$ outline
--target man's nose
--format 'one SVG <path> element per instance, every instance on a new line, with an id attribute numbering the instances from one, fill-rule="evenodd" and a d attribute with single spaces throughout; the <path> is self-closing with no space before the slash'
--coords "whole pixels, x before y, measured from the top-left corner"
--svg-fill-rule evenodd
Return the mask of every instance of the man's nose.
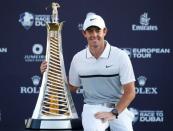
<path id="1" fill-rule="evenodd" d="M 94 30 L 90 33 L 94 36 L 98 35 L 96 34 L 98 33 Z"/>

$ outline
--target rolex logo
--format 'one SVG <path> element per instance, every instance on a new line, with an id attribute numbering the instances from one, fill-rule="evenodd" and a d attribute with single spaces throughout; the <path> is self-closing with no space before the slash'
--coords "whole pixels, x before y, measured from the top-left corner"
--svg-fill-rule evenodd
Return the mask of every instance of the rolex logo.
<path id="1" fill-rule="evenodd" d="M 40 77 L 35 75 L 36 76 L 34 76 L 31 78 L 33 83 L 33 85 L 38 86 L 38 85 L 40 81 Z"/>
<path id="2" fill-rule="evenodd" d="M 145 76 L 141 76 L 137 78 L 138 82 L 140 86 L 144 86 L 146 84 L 147 78 Z"/>

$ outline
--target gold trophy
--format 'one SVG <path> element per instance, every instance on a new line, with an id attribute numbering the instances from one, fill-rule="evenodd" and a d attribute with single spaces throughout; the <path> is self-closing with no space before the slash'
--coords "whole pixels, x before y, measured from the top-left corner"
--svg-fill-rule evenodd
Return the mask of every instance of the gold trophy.
<path id="1" fill-rule="evenodd" d="M 44 72 L 42 82 L 40 89 L 40 91 L 36 105 L 31 119 L 26 120 L 26 128 L 37 129 L 74 129 L 81 128 L 80 121 L 77 114 L 70 92 L 67 85 L 67 81 L 63 57 L 61 33 L 63 22 L 59 22 L 58 13 L 58 9 L 61 6 L 57 3 L 52 3 L 52 14 L 51 19 L 52 19 L 51 23 L 47 23 L 47 47 L 46 52 L 47 70 Z"/>

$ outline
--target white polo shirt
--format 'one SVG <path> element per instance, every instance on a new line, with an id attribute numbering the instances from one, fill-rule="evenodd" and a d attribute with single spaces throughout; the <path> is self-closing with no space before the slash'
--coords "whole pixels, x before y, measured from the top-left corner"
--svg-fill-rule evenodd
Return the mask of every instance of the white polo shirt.
<path id="1" fill-rule="evenodd" d="M 106 41 L 105 40 L 106 46 L 103 52 L 99 58 L 97 59 L 91 54 L 88 47 L 85 49 L 79 52 L 74 56 L 72 61 L 71 64 L 69 74 L 69 83 L 74 86 L 79 87 L 83 87 L 84 102 L 90 104 L 111 103 L 118 103 L 123 93 L 123 90 L 122 85 L 131 82 L 135 81 L 135 78 L 132 65 L 127 53 L 116 47 L 112 46 Z"/>

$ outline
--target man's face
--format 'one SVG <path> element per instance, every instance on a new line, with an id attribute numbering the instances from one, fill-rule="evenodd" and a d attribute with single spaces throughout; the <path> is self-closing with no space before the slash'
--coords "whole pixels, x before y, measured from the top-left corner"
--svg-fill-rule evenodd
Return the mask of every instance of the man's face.
<path id="1" fill-rule="evenodd" d="M 104 44 L 104 38 L 107 32 L 107 31 L 106 27 L 105 29 L 99 29 L 101 28 L 94 26 L 90 26 L 92 27 L 88 27 L 83 33 L 84 36 L 87 40 L 90 47 L 95 47 L 96 49 L 99 45 Z"/>

